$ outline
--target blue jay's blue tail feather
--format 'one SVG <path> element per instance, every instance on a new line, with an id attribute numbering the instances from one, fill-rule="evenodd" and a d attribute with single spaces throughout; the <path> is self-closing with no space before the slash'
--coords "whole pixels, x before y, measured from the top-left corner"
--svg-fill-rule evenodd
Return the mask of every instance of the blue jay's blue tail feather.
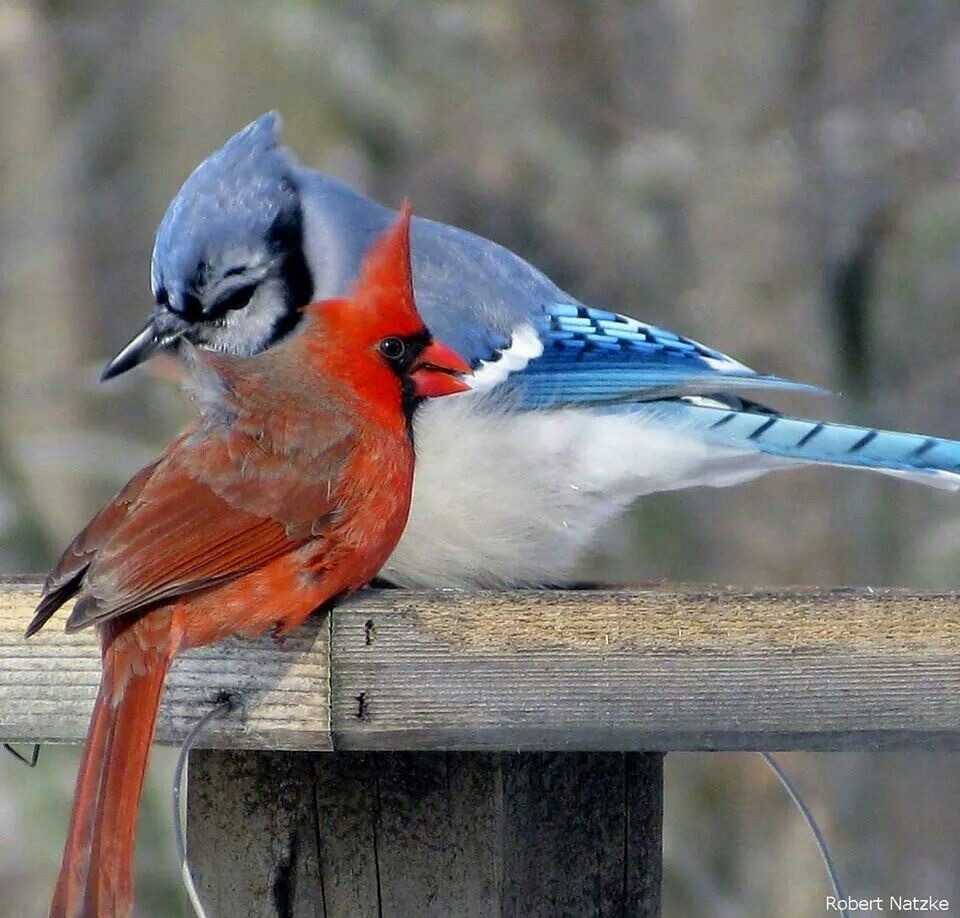
<path id="1" fill-rule="evenodd" d="M 832 423 L 784 417 L 749 403 L 740 408 L 732 399 L 730 406 L 708 399 L 698 402 L 685 399 L 677 399 L 630 407 L 674 428 L 684 428 L 711 443 L 742 449 L 751 449 L 769 455 L 802 462 L 866 468 L 941 488 L 960 489 L 960 441 Z"/>

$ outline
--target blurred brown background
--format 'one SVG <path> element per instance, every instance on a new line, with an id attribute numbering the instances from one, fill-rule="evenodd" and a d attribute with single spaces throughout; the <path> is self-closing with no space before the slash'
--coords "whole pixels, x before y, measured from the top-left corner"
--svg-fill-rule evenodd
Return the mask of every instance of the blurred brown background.
<path id="1" fill-rule="evenodd" d="M 841 389 L 845 398 L 784 407 L 815 415 L 960 437 L 956 381 L 960 364 L 960 6 L 953 0 L 621 0 L 607 2 L 474 0 L 205 2 L 0 1 L 0 571 L 40 571 L 103 500 L 168 439 L 186 413 L 174 391 L 141 373 L 100 388 L 98 366 L 138 328 L 149 306 L 148 266 L 153 233 L 168 201 L 196 163 L 261 111 L 280 108 L 288 142 L 302 159 L 392 204 L 409 195 L 420 213 L 470 228 L 516 249 L 585 301 L 660 323 L 727 351 L 755 367 Z M 960 506 L 957 496 L 848 472 L 817 470 L 778 475 L 735 490 L 694 492 L 649 500 L 613 531 L 584 569 L 592 576 L 770 584 L 863 584 L 960 588 Z M 826 886 L 811 839 L 758 758 L 748 755 L 676 755 L 667 759 L 666 916 L 822 916 Z M 833 841 L 842 874 L 854 894 L 946 895 L 960 909 L 960 775 L 950 755 L 827 754 L 785 756 Z M 0 914 L 40 915 L 54 877 L 77 751 L 47 749 L 33 773 L 0 754 Z M 170 752 L 157 755 L 140 848 L 143 915 L 184 915 L 168 822 Z"/>

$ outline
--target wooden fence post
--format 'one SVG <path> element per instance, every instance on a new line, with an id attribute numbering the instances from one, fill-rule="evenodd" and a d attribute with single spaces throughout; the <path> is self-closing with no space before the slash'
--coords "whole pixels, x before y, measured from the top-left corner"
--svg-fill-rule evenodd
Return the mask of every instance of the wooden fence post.
<path id="1" fill-rule="evenodd" d="M 188 839 L 191 863 L 200 894 L 211 914 L 269 918 L 394 916 L 401 918 L 441 916 L 554 918 L 559 915 L 659 916 L 662 808 L 662 755 L 655 753 L 567 752 L 499 753 L 428 752 L 326 753 L 265 753 L 210 750 L 192 753 L 188 798 Z"/>

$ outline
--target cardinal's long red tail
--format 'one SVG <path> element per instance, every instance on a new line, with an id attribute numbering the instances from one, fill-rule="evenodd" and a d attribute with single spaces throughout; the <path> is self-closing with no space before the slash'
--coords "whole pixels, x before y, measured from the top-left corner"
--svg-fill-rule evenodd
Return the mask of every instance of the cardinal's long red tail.
<path id="1" fill-rule="evenodd" d="M 110 640 L 104 653 L 103 673 L 78 776 L 72 812 L 60 872 L 50 911 L 51 918 L 120 918 L 132 914 L 134 839 L 144 778 L 165 679 L 173 654 L 159 649 L 142 650 L 135 640 Z"/>

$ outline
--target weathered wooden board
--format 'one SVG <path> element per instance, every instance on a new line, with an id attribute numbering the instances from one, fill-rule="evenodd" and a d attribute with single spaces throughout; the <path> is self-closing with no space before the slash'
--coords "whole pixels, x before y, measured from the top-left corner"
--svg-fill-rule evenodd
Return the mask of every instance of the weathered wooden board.
<path id="1" fill-rule="evenodd" d="M 444 594 L 379 593 L 361 605 L 343 608 L 334 613 L 332 686 L 334 746 L 339 749 L 603 749 L 616 750 L 960 747 L 960 602 L 956 596 L 883 591 L 834 591 L 755 592 L 686 589 L 677 591 Z"/>
<path id="2" fill-rule="evenodd" d="M 339 753 L 317 756 L 208 751 L 192 754 L 188 803 L 190 856 L 201 897 L 210 914 L 278 918 L 290 916 L 434 918 L 468 915 L 472 918 L 553 918 L 558 915 L 658 916 L 661 866 L 662 758 L 654 753 Z"/>
<path id="3" fill-rule="evenodd" d="M 317 834 L 319 830 L 315 800 L 314 755 L 310 753 L 196 750 L 190 753 L 187 808 L 187 840 L 189 861 L 199 896 L 210 916 L 304 918 L 322 915 L 323 892 L 319 880 Z"/>
<path id="4" fill-rule="evenodd" d="M 279 646 L 269 639 L 252 643 L 233 641 L 186 655 L 172 673 L 159 733 L 162 741 L 176 741 L 222 690 L 242 696 L 242 712 L 214 725 L 202 745 L 219 747 L 377 750 L 586 750 L 928 748 L 960 748 L 960 599 L 957 595 L 882 591 L 743 591 L 717 587 L 647 590 L 474 593 L 369 591 Z M 37 599 L 35 586 L 9 584 L 0 591 L 0 740 L 74 741 L 83 735 L 98 675 L 97 652 L 92 634 L 65 636 L 54 625 L 25 643 L 21 632 Z"/>
<path id="5" fill-rule="evenodd" d="M 239 707 L 226 719 L 212 721 L 200 740 L 200 745 L 226 745 L 239 748 L 330 749 L 329 712 L 329 621 L 317 619 L 280 644 L 269 638 L 255 642 L 229 640 L 212 647 L 187 652 L 175 665 L 169 677 L 158 727 L 158 741 L 179 743 L 197 720 L 210 709 L 219 692 L 227 692 L 241 700 Z M 23 632 L 39 597 L 37 583 L 7 583 L 0 585 L 0 742 L 76 742 L 84 738 L 100 675 L 100 655 L 96 634 L 90 630 L 70 635 L 62 632 L 59 618 L 29 640 L 24 640 Z"/>

